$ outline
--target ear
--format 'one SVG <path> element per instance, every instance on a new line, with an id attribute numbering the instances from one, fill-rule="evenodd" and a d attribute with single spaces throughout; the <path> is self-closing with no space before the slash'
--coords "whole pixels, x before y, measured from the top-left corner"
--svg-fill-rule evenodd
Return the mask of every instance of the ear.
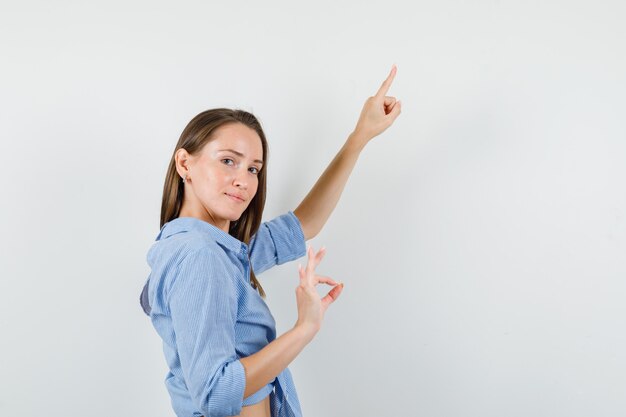
<path id="1" fill-rule="evenodd" d="M 180 177 L 184 179 L 189 175 L 189 167 L 191 160 L 191 155 L 183 148 L 181 148 L 176 151 L 175 155 L 175 159 L 176 169 Z"/>

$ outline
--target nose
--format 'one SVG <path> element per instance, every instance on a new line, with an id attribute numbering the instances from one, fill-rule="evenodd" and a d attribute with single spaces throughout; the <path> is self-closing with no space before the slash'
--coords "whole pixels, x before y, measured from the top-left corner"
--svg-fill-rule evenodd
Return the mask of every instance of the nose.
<path id="1" fill-rule="evenodd" d="M 234 186 L 238 187 L 236 188 L 247 189 L 248 187 L 248 180 L 247 173 L 248 175 L 247 169 L 239 169 L 237 171 L 233 181 Z"/>

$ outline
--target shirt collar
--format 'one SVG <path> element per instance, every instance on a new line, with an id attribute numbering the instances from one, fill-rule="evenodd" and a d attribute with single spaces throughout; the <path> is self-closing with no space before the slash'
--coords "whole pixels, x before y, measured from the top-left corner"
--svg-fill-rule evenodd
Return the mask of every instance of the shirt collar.
<path id="1" fill-rule="evenodd" d="M 156 239 L 157 241 L 182 232 L 197 231 L 201 233 L 210 235 L 216 242 L 228 249 L 236 253 L 247 253 L 247 245 L 219 228 L 209 223 L 199 219 L 191 217 L 180 217 L 170 221 L 163 226 Z"/>

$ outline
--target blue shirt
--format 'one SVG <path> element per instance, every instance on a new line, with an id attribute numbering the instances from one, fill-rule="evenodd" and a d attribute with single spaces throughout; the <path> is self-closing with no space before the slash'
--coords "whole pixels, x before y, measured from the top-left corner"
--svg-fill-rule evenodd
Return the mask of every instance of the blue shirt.
<path id="1" fill-rule="evenodd" d="M 217 227 L 196 218 L 177 218 L 164 225 L 147 255 L 151 272 L 141 297 L 141 303 L 163 341 L 163 349 L 169 369 L 165 382 L 171 398 L 174 410 L 179 417 L 203 416 L 208 417 L 240 415 L 242 406 L 254 404 L 270 395 L 270 406 L 273 417 L 301 417 L 301 409 L 291 374 L 287 368 L 265 387 L 244 399 L 245 371 L 239 359 L 256 353 L 276 338 L 275 322 L 265 302 L 250 283 L 250 263 L 256 275 L 276 265 L 299 258 L 307 252 L 301 224 L 292 211 L 262 224 L 248 246 Z"/>

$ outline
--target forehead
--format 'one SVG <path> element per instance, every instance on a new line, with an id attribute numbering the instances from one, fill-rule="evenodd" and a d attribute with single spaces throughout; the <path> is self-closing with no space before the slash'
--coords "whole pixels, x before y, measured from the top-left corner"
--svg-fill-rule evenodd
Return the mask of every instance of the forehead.
<path id="1" fill-rule="evenodd" d="M 213 137 L 204 149 L 212 154 L 224 149 L 231 149 L 241 153 L 247 158 L 254 160 L 255 159 L 263 160 L 263 151 L 261 139 L 256 131 L 240 123 L 232 123 L 220 127 L 213 133 Z"/>

